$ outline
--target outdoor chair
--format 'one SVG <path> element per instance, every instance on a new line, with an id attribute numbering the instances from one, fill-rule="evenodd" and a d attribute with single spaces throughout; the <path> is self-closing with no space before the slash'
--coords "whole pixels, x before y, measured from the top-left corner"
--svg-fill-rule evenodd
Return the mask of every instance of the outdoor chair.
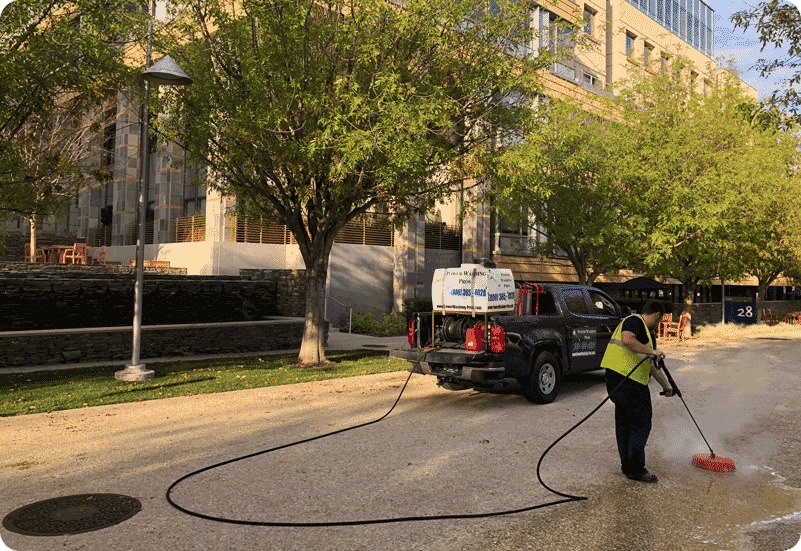
<path id="1" fill-rule="evenodd" d="M 662 337 L 667 340 L 677 339 L 681 342 L 684 338 L 683 334 L 688 320 L 688 316 L 682 315 L 678 322 L 669 322 L 665 323 Z"/>
<path id="2" fill-rule="evenodd" d="M 72 249 L 67 249 L 62 254 L 61 263 L 67 263 L 67 260 L 71 260 L 72 264 L 87 264 L 87 245 L 83 243 L 75 243 Z"/>
<path id="3" fill-rule="evenodd" d="M 764 322 L 770 325 L 780 323 L 778 318 L 771 309 L 763 309 L 762 312 Z"/>
<path id="4" fill-rule="evenodd" d="M 658 326 L 658 336 L 661 337 L 664 335 L 665 328 L 668 324 L 672 322 L 672 313 L 667 313 L 663 315 Z"/>
<path id="5" fill-rule="evenodd" d="M 44 250 L 37 248 L 35 251 L 34 262 L 41 262 L 43 263 L 47 261 L 46 256 Z M 25 258 L 25 262 L 31 262 L 30 253 L 30 246 L 25 244 L 24 248 Z"/>
<path id="6" fill-rule="evenodd" d="M 105 265 L 106 263 L 105 257 L 106 253 L 106 245 L 101 246 L 96 252 L 90 250 L 88 259 L 91 264 L 101 264 Z"/>

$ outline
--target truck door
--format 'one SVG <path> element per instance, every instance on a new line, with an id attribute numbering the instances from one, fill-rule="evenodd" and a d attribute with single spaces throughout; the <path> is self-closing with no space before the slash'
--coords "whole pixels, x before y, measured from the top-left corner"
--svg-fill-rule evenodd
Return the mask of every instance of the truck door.
<path id="1" fill-rule="evenodd" d="M 588 289 L 592 311 L 596 328 L 596 364 L 599 366 L 613 333 L 620 321 L 614 301 L 606 295 L 594 289 Z"/>
<path id="2" fill-rule="evenodd" d="M 585 289 L 579 288 L 569 288 L 562 291 L 563 300 L 569 312 L 565 317 L 568 346 L 568 351 L 573 372 L 598 369 L 596 358 L 597 324 L 589 302 L 589 297 Z"/>

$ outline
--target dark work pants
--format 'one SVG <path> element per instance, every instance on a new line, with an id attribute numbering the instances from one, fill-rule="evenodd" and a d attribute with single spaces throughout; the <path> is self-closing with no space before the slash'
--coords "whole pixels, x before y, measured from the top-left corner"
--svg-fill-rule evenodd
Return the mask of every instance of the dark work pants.
<path id="1" fill-rule="evenodd" d="M 615 404 L 615 430 L 618 449 L 621 461 L 621 468 L 625 474 L 639 474 L 645 471 L 645 447 L 652 427 L 652 409 L 650 392 L 647 386 L 630 380 L 624 380 L 622 385 L 610 396 L 610 400 Z M 610 394 L 614 389 L 625 377 L 607 368 L 606 373 L 607 390 Z"/>

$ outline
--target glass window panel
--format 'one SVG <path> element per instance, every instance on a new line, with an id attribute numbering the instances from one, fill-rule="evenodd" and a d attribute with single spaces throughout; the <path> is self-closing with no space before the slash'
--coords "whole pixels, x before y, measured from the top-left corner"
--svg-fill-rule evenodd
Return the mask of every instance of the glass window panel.
<path id="1" fill-rule="evenodd" d="M 569 311 L 575 314 L 584 315 L 589 315 L 589 310 L 583 293 L 581 290 L 569 289 L 564 292 L 564 297 L 565 303 Z"/>
<path id="2" fill-rule="evenodd" d="M 680 10 L 678 2 L 679 1 L 673 0 L 672 5 L 672 25 L 671 29 L 674 33 L 679 34 L 679 14 Z"/>

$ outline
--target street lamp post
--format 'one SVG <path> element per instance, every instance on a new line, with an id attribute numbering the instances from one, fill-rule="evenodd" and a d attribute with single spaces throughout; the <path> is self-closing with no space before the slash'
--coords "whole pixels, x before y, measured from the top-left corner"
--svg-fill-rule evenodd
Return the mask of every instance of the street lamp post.
<path id="1" fill-rule="evenodd" d="M 145 91 L 144 92 L 143 135 L 141 139 L 140 158 L 140 167 L 138 228 L 136 265 L 135 269 L 136 275 L 135 286 L 132 355 L 131 363 L 123 370 L 115 372 L 115 379 L 127 381 L 143 381 L 153 379 L 156 372 L 147 369 L 140 361 L 143 287 L 146 214 L 148 199 L 150 163 L 149 142 L 149 112 L 148 107 L 150 92 L 150 85 L 189 85 L 193 80 L 179 67 L 171 57 L 167 56 L 151 67 L 152 22 L 154 15 L 154 1 L 150 0 L 149 22 L 146 64 L 149 68 L 143 73 Z"/>

